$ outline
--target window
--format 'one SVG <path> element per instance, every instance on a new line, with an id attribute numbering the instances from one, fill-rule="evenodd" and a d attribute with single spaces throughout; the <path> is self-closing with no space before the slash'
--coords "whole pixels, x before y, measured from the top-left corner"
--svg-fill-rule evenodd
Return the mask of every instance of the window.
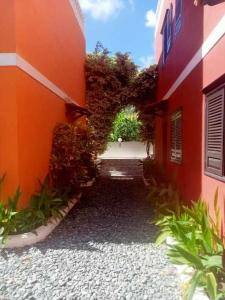
<path id="1" fill-rule="evenodd" d="M 181 21 L 182 5 L 182 0 L 176 0 L 175 16 L 175 33 L 178 33 L 180 31 L 181 25 Z"/>
<path id="2" fill-rule="evenodd" d="M 180 110 L 172 114 L 171 119 L 171 150 L 170 157 L 171 161 L 180 163 L 182 160 L 182 111 Z"/>
<path id="3" fill-rule="evenodd" d="M 195 0 L 195 5 L 208 5 L 213 6 L 221 3 L 225 1 L 223 0 Z"/>
<path id="4" fill-rule="evenodd" d="M 206 131 L 205 154 L 205 169 L 206 173 L 216 175 L 221 177 L 225 177 L 224 158 L 224 131 L 225 133 L 224 126 L 224 104 L 225 86 L 220 87 L 215 89 L 206 95 Z"/>
<path id="5" fill-rule="evenodd" d="M 165 63 L 167 57 L 170 49 L 171 49 L 172 43 L 172 17 L 173 19 L 172 13 L 173 9 L 171 4 L 171 8 L 167 10 L 163 25 L 162 33 L 163 35 L 163 63 Z"/>

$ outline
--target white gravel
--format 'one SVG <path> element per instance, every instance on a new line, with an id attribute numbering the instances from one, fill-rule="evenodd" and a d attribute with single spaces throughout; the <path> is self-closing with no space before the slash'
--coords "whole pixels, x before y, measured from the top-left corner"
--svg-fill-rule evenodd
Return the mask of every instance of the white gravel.
<path id="1" fill-rule="evenodd" d="M 142 182 L 138 180 L 118 180 L 102 179 L 86 193 L 78 206 L 73 209 L 67 217 L 47 240 L 34 246 L 14 251 L 0 250 L 0 299 L 36 299 L 40 300 L 55 299 L 97 299 L 108 300 L 106 299 L 179 300 L 179 285 L 175 268 L 169 263 L 165 255 L 165 249 L 155 247 L 154 243 L 156 232 L 155 227 L 148 222 L 151 218 L 151 209 L 145 199 L 146 192 Z"/>

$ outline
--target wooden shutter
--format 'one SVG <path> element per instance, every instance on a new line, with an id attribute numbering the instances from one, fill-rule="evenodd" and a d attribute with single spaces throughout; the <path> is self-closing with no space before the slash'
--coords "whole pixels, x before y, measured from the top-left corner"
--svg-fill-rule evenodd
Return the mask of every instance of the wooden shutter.
<path id="1" fill-rule="evenodd" d="M 206 96 L 206 139 L 205 168 L 207 172 L 221 176 L 224 176 L 224 164 L 223 160 L 224 154 L 224 87 Z"/>
<path id="2" fill-rule="evenodd" d="M 181 111 L 177 111 L 172 115 L 171 122 L 171 159 L 172 161 L 181 162 L 182 160 L 182 113 Z"/>

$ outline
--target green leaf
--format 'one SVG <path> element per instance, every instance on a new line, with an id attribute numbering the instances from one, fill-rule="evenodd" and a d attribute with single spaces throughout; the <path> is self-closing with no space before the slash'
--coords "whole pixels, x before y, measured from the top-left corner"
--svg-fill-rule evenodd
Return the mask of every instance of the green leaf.
<path id="1" fill-rule="evenodd" d="M 155 244 L 158 246 L 165 242 L 166 238 L 171 235 L 171 233 L 168 229 L 168 231 L 164 231 L 160 234 L 156 240 Z"/>
<path id="2" fill-rule="evenodd" d="M 191 265 L 197 269 L 203 269 L 203 265 L 201 260 L 198 255 L 195 255 L 193 254 L 189 251 L 178 245 L 175 245 L 174 247 L 180 255 L 184 257 L 189 263 Z"/>
<path id="3" fill-rule="evenodd" d="M 200 271 L 196 271 L 194 275 L 190 281 L 190 283 L 185 295 L 185 300 L 192 300 L 193 296 L 198 285 L 202 275 L 202 272 Z"/>
<path id="4" fill-rule="evenodd" d="M 44 214 L 41 210 L 37 210 L 39 211 L 36 211 L 36 216 L 41 219 L 43 219 L 41 220 L 45 219 L 45 215 Z"/>
<path id="5" fill-rule="evenodd" d="M 4 227 L 0 227 L 0 236 L 3 235 L 4 231 Z"/>
<path id="6" fill-rule="evenodd" d="M 204 257 L 203 255 L 202 262 L 204 266 L 204 268 L 210 269 L 211 268 L 217 268 L 221 269 L 223 268 L 222 265 L 222 255 L 218 255 L 208 256 L 205 255 Z"/>
<path id="7" fill-rule="evenodd" d="M 217 289 L 218 287 L 216 279 L 213 273 L 211 272 L 206 274 L 207 287 L 207 291 L 209 295 L 211 300 L 217 300 Z"/>

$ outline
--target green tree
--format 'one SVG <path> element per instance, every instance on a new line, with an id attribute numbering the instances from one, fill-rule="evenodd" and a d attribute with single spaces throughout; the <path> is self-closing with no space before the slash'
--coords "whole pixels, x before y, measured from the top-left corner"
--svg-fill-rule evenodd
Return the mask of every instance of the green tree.
<path id="1" fill-rule="evenodd" d="M 118 113 L 113 123 L 113 129 L 110 135 L 110 140 L 113 141 L 118 141 L 119 138 L 122 138 L 123 141 L 136 141 L 140 140 L 140 132 L 142 123 L 141 122 L 138 118 L 138 113 L 132 108 L 134 107 L 129 107 L 122 110 L 122 111 Z"/>

